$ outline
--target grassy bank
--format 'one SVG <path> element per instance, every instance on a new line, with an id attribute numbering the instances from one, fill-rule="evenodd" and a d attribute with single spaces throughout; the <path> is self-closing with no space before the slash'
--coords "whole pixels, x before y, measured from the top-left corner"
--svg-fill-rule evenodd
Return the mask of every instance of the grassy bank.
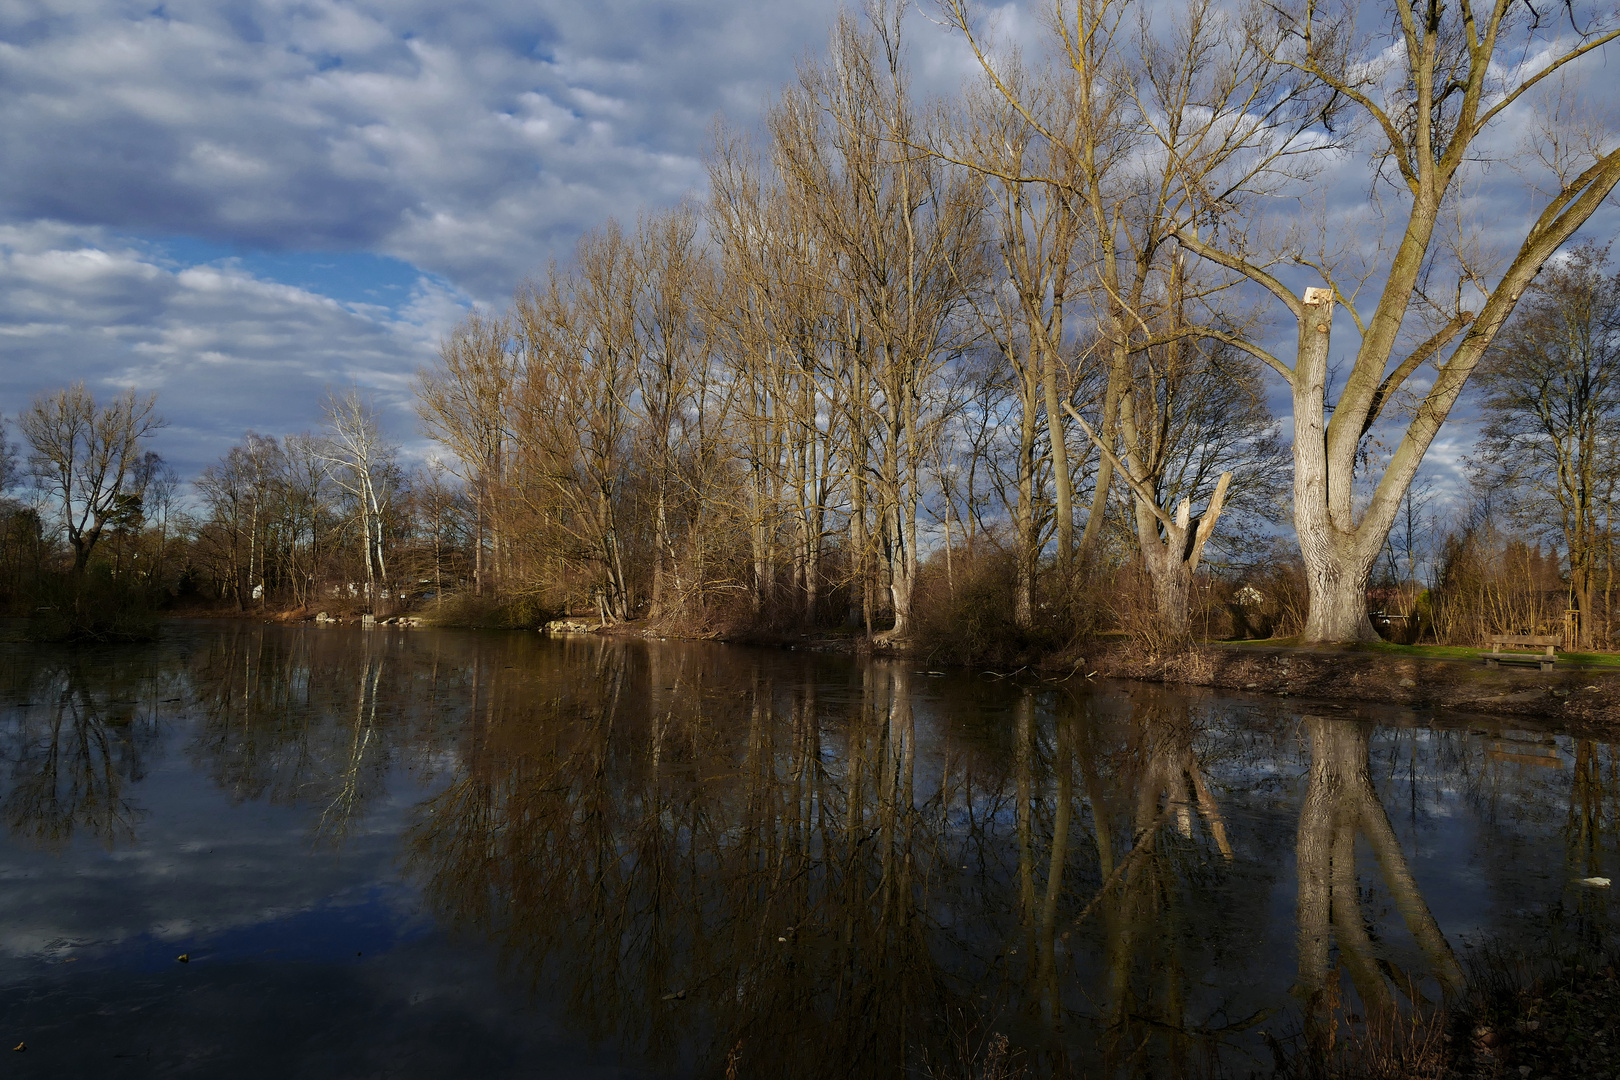
<path id="1" fill-rule="evenodd" d="M 1430 645 L 1410 645 L 1384 641 L 1340 646 L 1302 646 L 1298 638 L 1271 638 L 1273 639 L 1208 642 L 1210 646 L 1237 649 L 1314 649 L 1362 654 L 1430 659 L 1465 660 L 1479 662 L 1487 650 L 1468 646 Z M 1620 653 L 1561 651 L 1557 655 L 1559 668 L 1590 668 L 1620 670 Z M 1533 654 L 1525 652 L 1527 658 Z"/>

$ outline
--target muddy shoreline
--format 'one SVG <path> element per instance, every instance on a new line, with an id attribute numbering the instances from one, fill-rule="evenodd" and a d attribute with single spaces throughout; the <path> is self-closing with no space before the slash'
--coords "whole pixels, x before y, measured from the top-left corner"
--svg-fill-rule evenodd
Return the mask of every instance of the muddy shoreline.
<path id="1" fill-rule="evenodd" d="M 1098 656 L 1099 671 L 1110 676 L 1335 702 L 1371 702 L 1420 709 L 1449 710 L 1542 722 L 1610 737 L 1620 734 L 1620 671 L 1566 665 L 1544 673 L 1532 664 L 1507 664 L 1489 669 L 1479 659 L 1395 656 L 1349 650 L 1209 645 L 1163 660 L 1140 659 L 1115 651 Z"/>
<path id="2" fill-rule="evenodd" d="M 1009 669 L 985 668 L 987 674 L 1066 682 L 1074 679 L 1109 678 L 1183 685 L 1328 702 L 1393 704 L 1416 709 L 1450 710 L 1537 722 L 1598 737 L 1620 738 L 1620 668 L 1581 667 L 1562 659 L 1553 671 L 1541 672 L 1534 663 L 1508 663 L 1489 669 L 1477 658 L 1394 655 L 1356 648 L 1308 647 L 1247 642 L 1201 644 L 1171 655 L 1156 656 L 1123 641 L 1089 643 Z M 692 634 L 636 623 L 599 627 L 581 619 L 557 621 L 539 632 L 664 640 L 701 640 L 719 643 L 858 656 L 890 657 L 932 663 L 928 649 L 917 644 L 828 635 L 760 632 Z M 305 613 L 216 612 L 190 618 L 254 619 L 283 624 L 310 621 Z M 358 619 L 341 618 L 331 621 L 358 626 Z"/>
<path id="3" fill-rule="evenodd" d="M 1081 678 L 1110 678 L 1183 685 L 1327 702 L 1392 704 L 1417 709 L 1449 710 L 1531 721 L 1604 738 L 1620 738 L 1620 668 L 1581 667 L 1561 659 L 1553 671 L 1542 673 L 1534 663 L 1508 662 L 1491 669 L 1477 658 L 1404 656 L 1345 648 L 1232 643 L 1206 643 L 1169 656 L 1152 656 L 1123 641 L 1081 647 L 1013 670 L 985 669 L 1000 677 L 1025 674 L 1053 682 Z M 711 638 L 726 643 L 837 653 L 928 660 L 926 649 L 845 638 L 744 635 Z M 629 625 L 593 631 L 611 636 L 669 636 Z"/>

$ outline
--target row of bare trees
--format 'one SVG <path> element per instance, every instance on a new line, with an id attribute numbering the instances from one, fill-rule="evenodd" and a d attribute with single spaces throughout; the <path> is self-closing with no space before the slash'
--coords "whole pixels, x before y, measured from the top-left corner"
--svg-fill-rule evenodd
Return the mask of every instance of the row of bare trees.
<path id="1" fill-rule="evenodd" d="M 440 364 L 420 378 L 421 411 L 429 432 L 448 448 L 477 508 L 479 588 L 551 590 L 559 603 L 594 596 L 607 617 L 704 617 L 743 600 L 754 617 L 847 622 L 902 637 L 912 629 L 919 573 L 931 552 L 947 564 L 991 553 L 1017 565 L 1012 607 L 1018 627 L 1033 628 L 1040 605 L 1064 615 L 1082 581 L 1124 558 L 1131 528 L 1153 571 L 1162 619 L 1184 629 L 1192 574 L 1224 501 L 1250 517 L 1276 517 L 1284 463 L 1253 359 L 1224 339 L 1191 332 L 1191 314 L 1222 319 L 1223 288 L 1159 238 L 1131 256 L 1130 302 L 1114 302 L 1112 279 L 1098 280 L 1098 224 L 1130 217 L 1144 189 L 1139 176 L 1117 178 L 1103 211 L 1086 210 L 1058 180 L 1028 175 L 1063 153 L 1005 101 L 986 90 L 957 116 L 923 110 L 910 96 L 898 13 L 874 8 L 867 27 L 840 19 L 826 63 L 806 65 L 768 114 L 764 146 L 722 130 L 714 151 L 708 204 L 644 217 L 632 234 L 611 222 L 581 241 L 574 263 L 522 288 L 507 313 L 474 315 L 444 343 Z M 1065 328 L 1066 311 L 1114 312 L 1113 330 Z M 1136 512 L 1108 518 L 1111 478 L 1117 478 Z"/>
<path id="2" fill-rule="evenodd" d="M 40 603 L 36 587 L 59 570 L 78 580 L 91 568 L 142 595 L 141 604 L 185 593 L 194 601 L 282 607 L 351 599 L 378 612 L 404 599 L 460 583 L 466 497 L 439 469 L 406 472 L 397 460 L 397 447 L 382 432 L 376 409 L 357 392 L 328 396 L 322 430 L 276 439 L 251 432 L 192 482 L 193 499 L 182 498 L 176 473 L 146 443 L 165 422 L 157 415 L 155 398 L 127 391 L 100 405 L 81 382 L 64 389 L 42 394 L 18 418 L 27 451 L 21 468 L 9 444 L 0 457 L 0 488 L 23 495 L 0 503 L 0 599 L 13 604 Z"/>
<path id="3" fill-rule="evenodd" d="M 574 261 L 521 288 L 508 312 L 475 314 L 444 343 L 440 364 L 420 377 L 421 416 L 452 458 L 473 502 L 477 588 L 596 603 L 605 617 L 706 617 L 736 598 L 757 617 L 848 622 L 902 637 L 912 630 L 919 573 L 992 552 L 1014 564 L 1008 607 L 1018 628 L 1064 622 L 1115 566 L 1138 560 L 1150 576 L 1158 620 L 1172 638 L 1186 635 L 1198 564 L 1225 510 L 1280 521 L 1289 466 L 1265 401 L 1268 368 L 1292 394 L 1292 509 L 1309 597 L 1307 640 L 1369 640 L 1366 589 L 1426 452 L 1476 369 L 1486 363 L 1489 401 L 1524 421 L 1494 357 L 1521 350 L 1533 313 L 1497 342 L 1522 293 L 1620 180 L 1620 156 L 1596 137 L 1573 141 L 1538 96 L 1617 32 L 1603 17 L 1510 4 L 1392 5 L 1383 24 L 1308 0 L 1235 14 L 1202 0 L 1150 19 L 1118 0 L 1055 3 L 1043 60 L 998 48 L 968 0 L 941 0 L 940 20 L 971 47 L 981 75 L 954 102 L 918 103 L 908 81 L 902 9 L 880 2 L 837 22 L 826 59 L 806 63 L 769 110 L 760 141 L 721 128 L 712 151 L 708 201 L 641 218 L 633 233 L 610 221 L 582 240 Z M 1464 185 L 1508 117 L 1537 132 L 1514 164 L 1543 170 L 1537 202 L 1501 252 L 1467 233 Z M 1326 214 L 1321 188 L 1361 165 L 1377 199 L 1372 214 Z M 1338 357 L 1331 328 L 1338 308 L 1355 324 L 1355 348 Z M 1267 305 L 1283 311 L 1292 348 L 1272 344 Z M 1574 506 L 1566 537 L 1590 536 L 1588 514 Z M 1572 555 L 1576 591 L 1589 596 L 1587 563 Z M 1490 445 L 1541 446 L 1541 434 L 1510 435 Z"/>

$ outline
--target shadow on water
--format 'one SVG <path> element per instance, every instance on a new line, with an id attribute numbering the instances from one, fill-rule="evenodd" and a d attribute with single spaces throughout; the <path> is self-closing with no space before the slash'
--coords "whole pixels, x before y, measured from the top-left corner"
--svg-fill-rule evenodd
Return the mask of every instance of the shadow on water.
<path id="1" fill-rule="evenodd" d="M 777 1077 L 1270 1075 L 1282 1049 L 1328 1052 L 1346 1024 L 1439 998 L 1462 983 L 1460 957 L 1471 940 L 1555 937 L 1595 945 L 1610 938 L 1609 896 L 1577 881 L 1616 870 L 1617 760 L 1613 746 L 1548 735 L 1427 723 L 1406 712 L 1317 715 L 1286 704 L 1137 687 L 1018 686 L 912 666 L 710 646 L 463 633 L 294 630 L 231 625 L 188 629 L 162 645 L 93 655 L 17 647 L 2 658 L 4 803 L 16 855 L 133 896 L 140 882 L 119 880 L 119 853 L 151 852 L 207 822 L 253 837 L 267 869 L 187 924 L 247 927 L 190 932 L 228 968 L 274 982 L 292 977 L 275 952 L 358 889 L 393 898 L 362 909 L 390 978 L 364 982 L 340 928 L 326 954 L 305 944 L 295 976 L 345 981 L 340 1004 L 300 1021 L 319 1029 L 275 1041 L 246 1016 L 262 1003 L 233 982 L 217 988 L 244 1016 L 199 1057 L 148 1031 L 170 1073 L 232 1064 L 268 1076 L 294 1062 L 308 1075 L 450 1075 L 477 1060 L 482 1074 Z M 106 983 L 82 984 L 71 1007 L 107 1011 L 109 995 L 167 1024 L 165 975 L 118 981 L 132 945 L 102 944 Z M 452 963 L 465 974 L 455 1034 L 426 1045 L 427 1012 Z M 14 948 L 0 1001 L 34 993 L 57 976 L 26 965 L 63 947 Z M 342 1049 L 328 1060 L 299 1048 L 311 1038 Z M 19 899 L 7 917 L 51 923 Z M 535 1058 L 537 1015 L 550 1048 Z M 273 942 L 253 953 L 231 934 Z M 71 939 L 94 951 L 94 926 Z"/>

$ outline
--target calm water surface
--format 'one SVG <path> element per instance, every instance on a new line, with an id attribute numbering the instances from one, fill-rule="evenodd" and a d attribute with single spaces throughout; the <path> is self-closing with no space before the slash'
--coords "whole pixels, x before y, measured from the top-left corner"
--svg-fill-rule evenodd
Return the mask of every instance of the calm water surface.
<path id="1" fill-rule="evenodd" d="M 1611 894 L 1577 879 L 1620 875 L 1620 765 L 1613 746 L 1463 717 L 1083 683 L 1022 685 L 976 673 L 718 646 L 451 632 L 176 624 L 156 646 L 78 651 L 0 644 L 0 1032 L 8 1075 L 307 1077 L 808 1077 L 954 1075 L 1002 1037 L 1035 1076 L 1268 1075 L 1272 1038 L 1286 1044 L 1323 1031 L 1333 1009 L 1442 993 L 1482 940 L 1588 943 L 1609 937 L 1617 917 Z"/>

